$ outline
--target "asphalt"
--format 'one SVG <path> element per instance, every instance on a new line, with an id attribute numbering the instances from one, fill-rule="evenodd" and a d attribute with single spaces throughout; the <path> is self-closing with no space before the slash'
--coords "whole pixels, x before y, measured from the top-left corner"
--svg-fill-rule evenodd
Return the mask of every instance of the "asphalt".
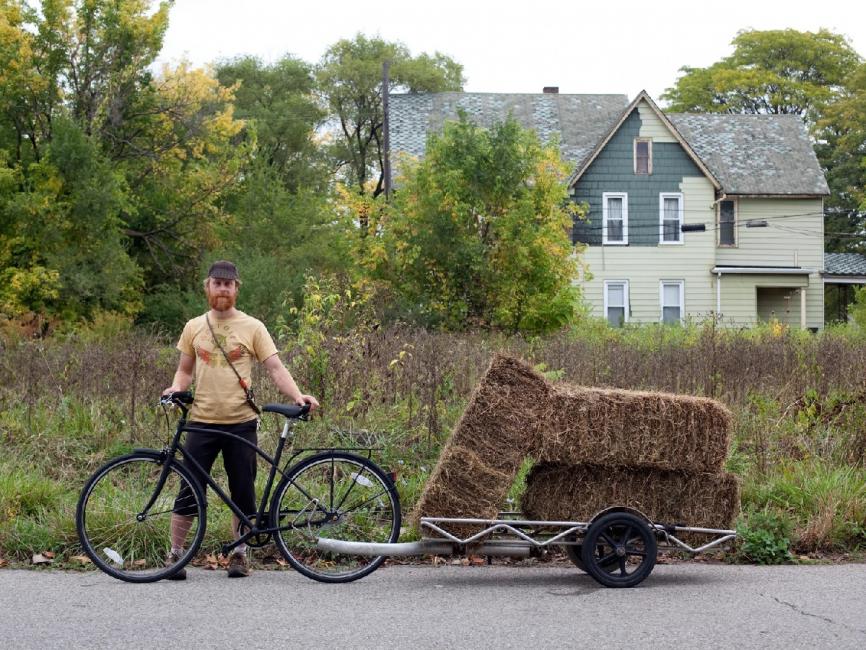
<path id="1" fill-rule="evenodd" d="M 696 564 L 660 565 L 642 585 L 633 589 L 606 589 L 571 567 L 453 566 L 388 566 L 357 582 L 340 585 L 319 584 L 290 571 L 258 571 L 248 578 L 230 581 L 223 572 L 191 569 L 188 581 L 138 585 L 126 584 L 96 572 L 0 570 L 0 648 L 30 648 L 370 648 L 399 647 L 512 648 L 535 646 L 632 648 L 687 644 L 690 648 L 866 648 L 866 565 L 756 567 Z"/>

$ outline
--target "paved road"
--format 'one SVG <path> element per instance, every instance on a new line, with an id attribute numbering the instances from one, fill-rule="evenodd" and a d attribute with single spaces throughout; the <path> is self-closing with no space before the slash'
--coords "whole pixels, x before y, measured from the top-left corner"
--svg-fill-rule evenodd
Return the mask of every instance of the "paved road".
<path id="1" fill-rule="evenodd" d="M 446 567 L 416 566 L 387 567 L 358 582 L 346 585 L 322 585 L 292 572 L 255 572 L 250 579 L 228 580 L 224 573 L 192 569 L 188 581 L 137 585 L 124 584 L 102 574 L 0 570 L 0 646 L 7 648 L 207 648 L 321 647 L 325 648 L 432 647 L 504 648 L 558 646 L 657 647 L 670 644 L 693 647 L 780 648 L 819 647 L 866 648 L 866 565 L 783 567 L 753 567 L 681 564 L 659 566 L 642 586 L 629 590 L 600 589 L 589 577 L 567 567 Z"/>

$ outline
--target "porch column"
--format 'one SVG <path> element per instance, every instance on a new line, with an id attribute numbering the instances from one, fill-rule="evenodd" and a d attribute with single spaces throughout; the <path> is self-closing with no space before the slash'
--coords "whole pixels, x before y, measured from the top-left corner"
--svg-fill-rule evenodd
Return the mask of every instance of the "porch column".
<path id="1" fill-rule="evenodd" d="M 800 325 L 801 329 L 806 329 L 807 318 L 806 317 L 806 288 L 802 287 L 800 290 Z"/>

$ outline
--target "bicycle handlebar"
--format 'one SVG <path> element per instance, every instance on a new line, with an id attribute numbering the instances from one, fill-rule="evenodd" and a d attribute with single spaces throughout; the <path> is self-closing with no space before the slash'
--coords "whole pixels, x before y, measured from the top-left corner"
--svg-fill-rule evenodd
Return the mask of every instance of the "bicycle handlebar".
<path id="1" fill-rule="evenodd" d="M 194 400 L 193 393 L 190 391 L 176 391 L 160 397 L 160 403 L 165 405 L 172 404 L 182 405 L 183 404 L 191 404 Z"/>

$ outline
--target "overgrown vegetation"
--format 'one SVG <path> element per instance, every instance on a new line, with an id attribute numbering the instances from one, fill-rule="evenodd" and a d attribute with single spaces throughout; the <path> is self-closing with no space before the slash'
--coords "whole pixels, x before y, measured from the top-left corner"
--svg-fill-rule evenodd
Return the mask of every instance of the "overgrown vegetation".
<path id="1" fill-rule="evenodd" d="M 346 335 L 329 331 L 335 321 L 323 311 L 309 311 L 301 317 L 310 324 L 303 339 L 285 339 L 284 355 L 299 381 L 322 399 L 322 416 L 300 428 L 296 445 L 344 444 L 376 447 L 376 461 L 396 471 L 404 509 L 412 507 L 446 437 L 494 350 L 510 351 L 542 366 L 551 377 L 587 384 L 674 391 L 716 396 L 735 411 L 735 443 L 727 468 L 743 478 L 742 546 L 736 556 L 745 561 L 779 562 L 791 557 L 862 553 L 866 545 L 866 388 L 861 371 L 866 363 L 866 338 L 858 330 L 834 327 L 816 335 L 771 326 L 742 331 L 703 326 L 612 329 L 589 320 L 578 328 L 539 338 L 491 334 L 448 334 L 405 328 L 358 330 Z M 4 381 L 0 390 L 0 431 L 5 456 L 0 467 L 0 555 L 18 561 L 45 550 L 56 552 L 59 561 L 79 554 L 72 524 L 75 498 L 87 475 L 106 459 L 137 446 L 161 446 L 170 435 L 153 402 L 172 374 L 176 358 L 171 339 L 137 330 L 106 337 L 85 331 L 43 342 L 5 341 L 0 361 Z M 214 551 L 229 532 L 226 508 L 214 507 L 207 548 Z M 280 399 L 262 376 L 257 379 L 263 401 Z M 339 313 L 339 300 L 323 297 L 332 315 Z M 273 448 L 276 435 L 262 434 L 263 446 Z M 279 423 L 268 419 L 266 429 L 275 432 Z M 517 500 L 519 486 L 510 495 Z"/>

